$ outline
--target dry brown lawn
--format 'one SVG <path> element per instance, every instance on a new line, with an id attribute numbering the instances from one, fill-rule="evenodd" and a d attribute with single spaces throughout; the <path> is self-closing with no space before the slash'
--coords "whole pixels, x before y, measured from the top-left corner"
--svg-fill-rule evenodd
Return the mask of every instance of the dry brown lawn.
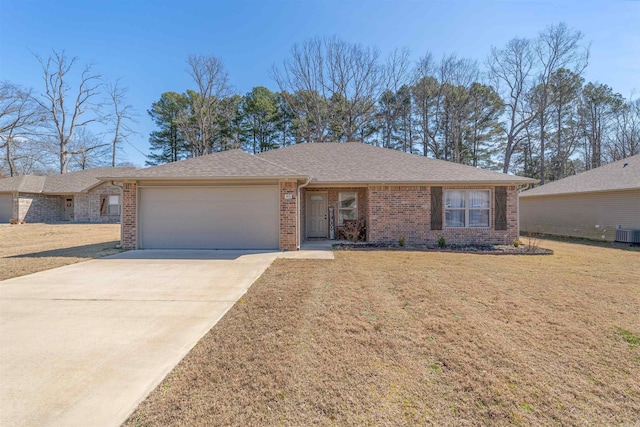
<path id="1" fill-rule="evenodd" d="M 337 252 L 335 261 L 278 260 L 139 407 L 124 425 L 129 426 L 175 426 L 214 425 L 262 426 L 531 425 L 639 425 L 640 412 L 640 252 L 553 241 L 541 241 L 541 246 L 555 250 L 555 256 L 502 256 L 427 252 L 351 251 Z"/>
<path id="2" fill-rule="evenodd" d="M 116 224 L 24 224 L 20 225 L 0 225 L 0 280 L 24 275 L 65 265 L 113 254 L 119 252 L 115 247 L 119 244 L 120 236 L 120 226 Z"/>

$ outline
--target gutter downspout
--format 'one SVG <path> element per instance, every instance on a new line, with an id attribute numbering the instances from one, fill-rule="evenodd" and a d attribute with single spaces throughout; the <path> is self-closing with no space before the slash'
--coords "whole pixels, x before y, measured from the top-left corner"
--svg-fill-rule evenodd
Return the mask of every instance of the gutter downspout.
<path id="1" fill-rule="evenodd" d="M 300 210 L 301 204 L 300 200 L 301 192 L 301 188 L 308 186 L 311 180 L 311 177 L 307 177 L 305 183 L 301 185 L 297 188 L 297 225 L 297 234 L 298 232 L 297 241 L 297 249 L 300 250 L 301 244 L 301 234 L 302 236 L 301 229 L 301 214 Z"/>
<path id="2" fill-rule="evenodd" d="M 123 240 L 123 212 L 124 210 L 122 209 L 123 205 L 123 188 L 122 184 L 119 184 L 114 181 L 111 181 L 111 185 L 120 188 L 120 211 L 121 209 L 120 216 L 120 244 L 116 246 L 117 250 L 122 248 Z"/>
<path id="3" fill-rule="evenodd" d="M 522 191 L 526 191 L 531 185 L 532 184 L 524 184 L 526 185 L 518 186 L 517 195 L 517 239 L 520 240 L 520 201 L 519 196 Z"/>

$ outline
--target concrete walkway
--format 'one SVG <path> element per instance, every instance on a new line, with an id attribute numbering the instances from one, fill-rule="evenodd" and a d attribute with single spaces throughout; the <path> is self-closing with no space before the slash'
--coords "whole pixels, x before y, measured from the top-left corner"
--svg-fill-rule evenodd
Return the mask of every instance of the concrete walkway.
<path id="1" fill-rule="evenodd" d="M 320 249 L 294 252 L 198 251 L 132 251 L 109 257 L 75 264 L 0 282 L 0 426 L 118 426 L 192 348 L 198 341 L 234 304 L 277 257 L 333 259 L 332 251 Z"/>

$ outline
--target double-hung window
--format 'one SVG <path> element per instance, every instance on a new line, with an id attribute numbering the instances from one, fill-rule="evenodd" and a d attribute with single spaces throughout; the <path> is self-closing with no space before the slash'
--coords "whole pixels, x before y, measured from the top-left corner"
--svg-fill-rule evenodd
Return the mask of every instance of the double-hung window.
<path id="1" fill-rule="evenodd" d="M 357 203 L 357 192 L 339 192 L 338 225 L 343 225 L 345 220 L 358 220 Z"/>
<path id="2" fill-rule="evenodd" d="M 120 213 L 120 196 L 118 195 L 109 195 L 107 198 L 108 203 L 107 204 L 107 215 L 119 215 Z"/>
<path id="3" fill-rule="evenodd" d="M 474 228 L 486 228 L 490 227 L 490 208 L 491 194 L 490 190 L 447 190 L 444 195 L 445 213 L 445 227 L 454 228 L 463 228 L 467 227 Z"/>

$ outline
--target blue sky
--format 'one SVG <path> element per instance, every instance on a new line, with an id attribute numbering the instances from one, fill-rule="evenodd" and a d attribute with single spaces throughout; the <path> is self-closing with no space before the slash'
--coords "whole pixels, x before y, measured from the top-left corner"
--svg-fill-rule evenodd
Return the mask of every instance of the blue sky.
<path id="1" fill-rule="evenodd" d="M 569 27 L 584 32 L 586 42 L 591 42 L 591 60 L 584 78 L 607 84 L 627 98 L 636 90 L 635 98 L 640 94 L 640 1 L 540 1 L 530 0 L 494 1 L 327 1 L 133 1 L 58 1 L 0 0 L 0 79 L 41 90 L 41 70 L 31 52 L 47 55 L 52 48 L 66 50 L 69 55 L 78 57 L 81 64 L 92 62 L 106 80 L 122 79 L 122 84 L 129 88 L 128 100 L 138 113 L 138 122 L 133 127 L 140 133 L 132 139 L 132 146 L 123 146 L 129 160 L 141 166 L 148 151 L 148 135 L 154 128 L 145 110 L 166 91 L 181 92 L 193 86 L 186 73 L 185 57 L 191 53 L 216 55 L 223 59 L 235 90 L 242 94 L 259 85 L 278 90 L 270 75 L 271 68 L 285 60 L 292 45 L 311 37 L 336 35 L 349 42 L 378 47 L 383 55 L 398 47 L 409 47 L 415 60 L 430 50 L 437 58 L 449 53 L 484 61 L 492 45 L 500 46 L 515 36 L 533 37 L 548 25 L 564 21 Z"/>

